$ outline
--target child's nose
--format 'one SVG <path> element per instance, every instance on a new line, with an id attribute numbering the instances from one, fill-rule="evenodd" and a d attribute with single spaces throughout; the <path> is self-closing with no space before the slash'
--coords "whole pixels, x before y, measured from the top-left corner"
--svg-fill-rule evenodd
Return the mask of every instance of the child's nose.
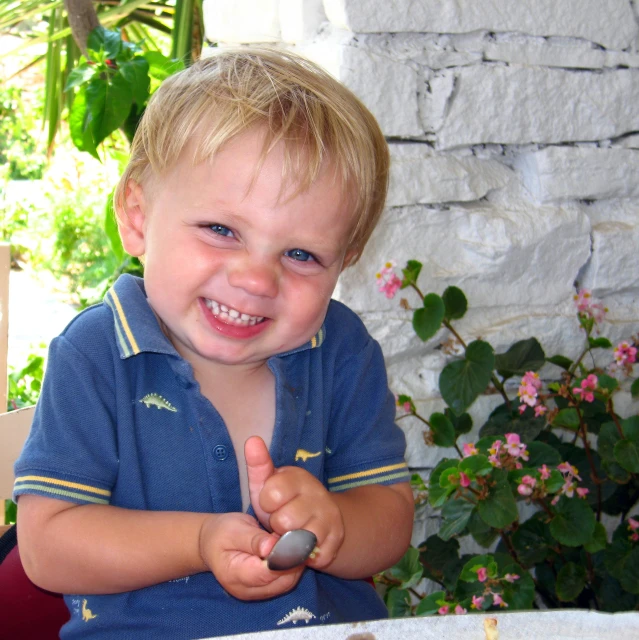
<path id="1" fill-rule="evenodd" d="M 256 259 L 249 256 L 243 256 L 230 265 L 228 271 L 228 279 L 231 286 L 243 289 L 252 295 L 272 298 L 277 295 L 279 286 L 279 265 L 267 260 Z"/>

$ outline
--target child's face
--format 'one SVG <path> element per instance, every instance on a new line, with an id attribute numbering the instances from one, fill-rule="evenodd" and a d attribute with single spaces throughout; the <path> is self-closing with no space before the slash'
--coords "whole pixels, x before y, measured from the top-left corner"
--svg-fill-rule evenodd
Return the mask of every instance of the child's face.
<path id="1" fill-rule="evenodd" d="M 125 221 L 120 227 L 126 249 L 134 255 L 145 255 L 145 283 L 148 299 L 178 352 L 195 366 L 208 361 L 229 365 L 262 363 L 271 355 L 292 349 L 309 341 L 321 327 L 330 298 L 345 260 L 352 215 L 343 190 L 331 171 L 324 171 L 310 189 L 291 198 L 294 186 L 281 193 L 283 153 L 279 145 L 270 152 L 252 185 L 263 139 L 257 130 L 237 137 L 222 148 L 212 161 L 195 166 L 182 160 L 164 177 L 143 187 L 131 182 L 127 191 Z"/>

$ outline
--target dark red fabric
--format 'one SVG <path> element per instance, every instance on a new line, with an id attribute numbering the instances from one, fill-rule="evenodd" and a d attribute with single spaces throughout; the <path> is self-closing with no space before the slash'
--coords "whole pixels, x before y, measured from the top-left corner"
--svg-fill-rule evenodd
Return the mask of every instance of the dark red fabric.
<path id="1" fill-rule="evenodd" d="M 17 545 L 8 554 L 0 566 L 0 637 L 15 640 L 51 640 L 59 638 L 59 630 L 69 618 L 69 613 L 61 595 L 46 591 L 34 585 L 25 574 L 20 559 Z"/>

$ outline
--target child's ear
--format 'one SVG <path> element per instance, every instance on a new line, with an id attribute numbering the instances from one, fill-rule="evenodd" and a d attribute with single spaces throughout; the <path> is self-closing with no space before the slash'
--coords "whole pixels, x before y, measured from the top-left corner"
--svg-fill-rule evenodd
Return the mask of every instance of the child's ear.
<path id="1" fill-rule="evenodd" d="M 147 211 L 147 205 L 143 189 L 141 185 L 133 180 L 129 180 L 125 188 L 124 200 L 122 204 L 118 209 L 116 217 L 120 235 L 124 249 L 131 255 L 138 257 L 144 255 L 145 251 L 145 226 Z"/>

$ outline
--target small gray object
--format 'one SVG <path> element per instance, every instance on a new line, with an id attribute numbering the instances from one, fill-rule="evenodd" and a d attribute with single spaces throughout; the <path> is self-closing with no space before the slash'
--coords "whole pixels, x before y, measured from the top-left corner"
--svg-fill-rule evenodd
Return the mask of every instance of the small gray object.
<path id="1" fill-rule="evenodd" d="M 275 571 L 283 571 L 291 569 L 305 562 L 317 545 L 317 538 L 312 532 L 302 529 L 288 531 L 279 539 L 266 559 L 268 568 Z"/>

